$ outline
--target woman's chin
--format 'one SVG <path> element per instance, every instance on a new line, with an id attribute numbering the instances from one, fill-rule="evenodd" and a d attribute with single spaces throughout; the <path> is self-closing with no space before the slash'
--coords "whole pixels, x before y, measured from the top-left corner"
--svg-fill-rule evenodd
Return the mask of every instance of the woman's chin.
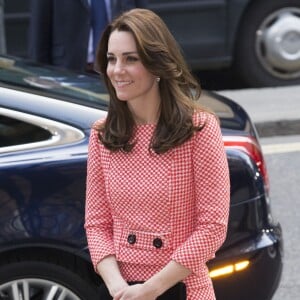
<path id="1" fill-rule="evenodd" d="M 128 93 L 120 92 L 118 92 L 116 91 L 116 95 L 119 100 L 122 101 L 126 101 L 131 98 L 129 96 Z"/>
<path id="2" fill-rule="evenodd" d="M 128 101 L 128 98 L 124 96 L 121 96 L 117 95 L 118 99 L 121 101 Z"/>

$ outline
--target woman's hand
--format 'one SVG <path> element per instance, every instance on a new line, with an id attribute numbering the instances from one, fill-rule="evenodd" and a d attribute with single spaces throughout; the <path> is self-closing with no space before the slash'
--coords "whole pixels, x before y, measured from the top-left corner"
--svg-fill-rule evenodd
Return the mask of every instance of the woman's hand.
<path id="1" fill-rule="evenodd" d="M 129 286 L 128 286 L 121 290 L 114 296 L 113 300 L 142 300 L 140 299 L 147 300 L 154 300 L 159 296 L 155 290 L 155 289 L 150 288 L 144 284 L 137 284 Z"/>
<path id="2" fill-rule="evenodd" d="M 108 287 L 110 295 L 113 297 L 121 291 L 125 289 L 127 289 L 125 288 L 129 286 L 128 285 L 126 281 L 122 280 L 118 281 L 116 281 Z"/>

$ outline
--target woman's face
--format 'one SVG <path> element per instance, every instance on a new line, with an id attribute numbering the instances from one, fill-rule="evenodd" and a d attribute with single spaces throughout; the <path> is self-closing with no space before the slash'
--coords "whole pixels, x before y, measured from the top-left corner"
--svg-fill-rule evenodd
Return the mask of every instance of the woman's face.
<path id="1" fill-rule="evenodd" d="M 148 71 L 143 65 L 138 54 L 136 44 L 132 33 L 124 31 L 119 31 L 115 30 L 111 34 L 108 42 L 107 63 L 107 74 L 116 92 L 118 99 L 126 101 L 138 100 L 139 101 L 144 101 L 148 98 L 155 97 L 158 93 L 158 85 L 155 76 Z"/>

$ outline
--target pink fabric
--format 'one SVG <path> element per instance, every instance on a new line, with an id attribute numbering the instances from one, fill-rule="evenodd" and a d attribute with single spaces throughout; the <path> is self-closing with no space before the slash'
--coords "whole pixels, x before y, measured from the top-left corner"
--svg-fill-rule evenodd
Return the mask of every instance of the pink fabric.
<path id="1" fill-rule="evenodd" d="M 215 298 L 211 281 L 209 277 L 206 262 L 214 257 L 216 251 L 222 244 L 226 235 L 229 207 L 230 191 L 228 166 L 219 125 L 214 115 L 203 112 L 195 115 L 195 123 L 206 123 L 203 129 L 182 145 L 160 155 L 150 152 L 147 148 L 156 125 L 142 125 L 137 127 L 136 136 L 137 143 L 131 153 L 115 152 L 114 154 L 99 144 L 96 131 L 92 130 L 89 147 L 86 210 L 86 220 L 85 225 L 90 253 L 94 266 L 106 256 L 112 254 L 116 256 L 121 272 L 126 280 L 131 281 L 146 280 L 170 261 L 174 260 L 190 269 L 193 273 L 185 280 L 188 300 L 210 300 Z M 155 248 L 152 241 L 156 238 L 162 239 L 162 248 Z M 129 234 L 134 234 L 137 241 L 130 245 L 127 240 Z"/>

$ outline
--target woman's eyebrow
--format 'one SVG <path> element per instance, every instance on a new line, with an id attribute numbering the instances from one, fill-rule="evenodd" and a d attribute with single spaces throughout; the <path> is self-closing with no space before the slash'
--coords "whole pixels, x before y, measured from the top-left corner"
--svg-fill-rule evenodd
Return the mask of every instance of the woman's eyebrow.
<path id="1" fill-rule="evenodd" d="M 138 54 L 138 52 L 136 51 L 130 51 L 126 52 L 123 52 L 122 55 L 123 56 L 134 54 Z M 107 52 L 107 55 L 115 55 L 115 54 L 111 52 Z"/>
<path id="2" fill-rule="evenodd" d="M 130 52 L 126 52 L 122 53 L 122 55 L 126 55 L 137 54 L 137 51 L 128 51 Z"/>

